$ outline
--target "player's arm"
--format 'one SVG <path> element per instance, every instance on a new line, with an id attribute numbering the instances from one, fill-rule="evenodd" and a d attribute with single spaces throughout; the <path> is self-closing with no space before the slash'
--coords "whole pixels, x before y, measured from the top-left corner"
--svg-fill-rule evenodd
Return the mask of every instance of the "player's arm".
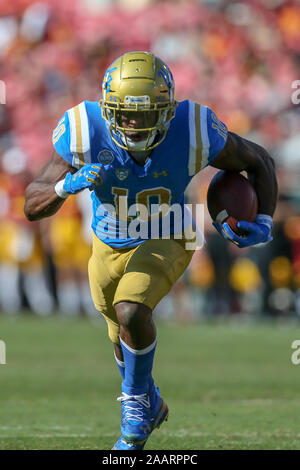
<path id="1" fill-rule="evenodd" d="M 52 158 L 42 169 L 34 181 L 27 186 L 25 193 L 25 201 L 24 212 L 28 220 L 32 221 L 41 219 L 55 214 L 62 205 L 65 199 L 61 198 L 55 191 L 55 185 L 61 180 L 63 180 L 68 172 L 74 173 L 76 170 L 55 151 L 54 152 Z"/>
<path id="2" fill-rule="evenodd" d="M 92 190 L 102 181 L 102 177 L 103 169 L 100 165 L 86 164 L 79 170 L 73 167 L 55 151 L 49 163 L 45 165 L 35 180 L 26 188 L 25 195 L 25 203 L 24 212 L 28 220 L 32 221 L 51 216 L 57 212 L 67 197 L 71 194 L 75 194 L 84 189 L 88 188 Z"/>
<path id="3" fill-rule="evenodd" d="M 258 214 L 254 224 L 244 221 L 238 223 L 239 228 L 248 232 L 248 237 L 240 237 L 235 234 L 226 222 L 221 225 L 217 223 L 214 224 L 217 230 L 221 233 L 223 237 L 228 239 L 240 247 L 245 247 L 273 240 L 270 234 L 273 225 L 272 220 L 272 216 L 275 210 L 277 199 L 278 188 L 274 161 L 264 148 L 231 132 L 228 132 L 228 137 L 225 145 L 223 149 L 210 165 L 219 169 L 239 172 L 246 171 L 250 180 L 255 188 L 258 198 Z"/>
<path id="4" fill-rule="evenodd" d="M 214 168 L 239 172 L 246 171 L 249 179 L 255 188 L 258 198 L 258 213 L 273 215 L 276 207 L 278 187 L 277 186 L 277 180 L 275 172 L 275 164 L 273 159 L 264 148 L 257 144 L 241 137 L 231 132 L 228 132 L 228 137 L 224 148 L 211 164 Z"/>

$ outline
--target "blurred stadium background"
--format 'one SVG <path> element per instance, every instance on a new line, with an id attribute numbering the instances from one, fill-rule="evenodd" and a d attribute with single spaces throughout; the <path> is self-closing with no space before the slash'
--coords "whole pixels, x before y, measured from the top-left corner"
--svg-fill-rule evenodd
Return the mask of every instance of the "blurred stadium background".
<path id="1" fill-rule="evenodd" d="M 1 392 L 0 449 L 111 448 L 119 428 L 119 404 L 114 401 L 120 388 L 120 379 L 113 357 L 104 322 L 95 318 L 87 281 L 87 264 L 90 252 L 90 208 L 88 191 L 69 199 L 55 217 L 35 223 L 28 223 L 23 216 L 24 188 L 52 155 L 51 134 L 66 109 L 82 101 L 99 99 L 103 73 L 112 60 L 127 50 L 151 50 L 166 61 L 174 73 L 177 100 L 189 98 L 212 107 L 230 129 L 265 146 L 276 160 L 280 194 L 275 217 L 274 241 L 266 246 L 240 250 L 224 240 L 214 230 L 207 212 L 205 230 L 207 245 L 195 254 L 188 270 L 169 295 L 157 306 L 156 315 L 160 320 L 158 351 L 153 373 L 171 410 L 169 423 L 149 440 L 148 449 L 174 449 L 299 448 L 299 371 L 291 362 L 291 344 L 297 337 L 300 312 L 300 106 L 292 103 L 293 82 L 300 79 L 300 5 L 298 1 L 268 0 L 229 1 L 223 0 L 70 0 L 60 1 L 0 0 L 0 218 L 0 338 L 7 343 L 7 366 L 0 366 Z M 194 179 L 188 191 L 189 202 L 205 202 L 207 188 L 215 170 L 208 167 Z"/>
<path id="2" fill-rule="evenodd" d="M 279 202 L 275 217 L 274 242 L 266 246 L 240 250 L 224 240 L 215 232 L 207 214 L 205 230 L 207 241 L 206 247 L 195 255 L 189 269 L 167 298 L 157 307 L 156 315 L 186 323 L 206 316 L 240 314 L 300 317 L 300 106 L 292 103 L 292 83 L 300 77 L 300 5 L 298 1 L 269 0 L 230 1 L 224 0 L 86 0 L 46 1 L 16 0 L 12 2 L 0 0 L 0 78 L 5 85 L 6 101 L 0 108 L 0 310 L 2 314 L 13 314 L 27 308 L 39 315 L 48 315 L 55 311 L 68 315 L 95 315 L 87 282 L 87 263 L 90 251 L 90 211 L 88 194 L 70 198 L 56 216 L 33 224 L 26 221 L 23 214 L 24 188 L 52 155 L 51 133 L 64 111 L 83 100 L 99 100 L 103 72 L 114 58 L 129 50 L 150 50 L 166 61 L 174 73 L 177 100 L 189 98 L 212 107 L 231 130 L 265 146 L 276 160 L 280 191 Z M 207 167 L 192 183 L 188 192 L 189 202 L 205 202 L 207 188 L 215 170 Z"/>

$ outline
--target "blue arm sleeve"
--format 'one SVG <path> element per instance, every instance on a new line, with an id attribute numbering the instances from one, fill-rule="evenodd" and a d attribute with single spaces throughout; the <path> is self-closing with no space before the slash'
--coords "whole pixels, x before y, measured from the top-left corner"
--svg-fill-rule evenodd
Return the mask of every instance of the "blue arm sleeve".
<path id="1" fill-rule="evenodd" d="M 62 156 L 71 166 L 73 162 L 73 155 L 70 150 L 70 127 L 68 115 L 67 111 L 59 121 L 56 128 L 54 129 L 52 137 L 52 141 L 54 148 L 58 154 Z"/>

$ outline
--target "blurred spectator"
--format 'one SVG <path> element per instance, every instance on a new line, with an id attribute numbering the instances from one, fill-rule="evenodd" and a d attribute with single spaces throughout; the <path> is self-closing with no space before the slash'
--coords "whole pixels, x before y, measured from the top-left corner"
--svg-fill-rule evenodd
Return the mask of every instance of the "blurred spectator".
<path id="1" fill-rule="evenodd" d="M 53 309 L 53 299 L 48 286 L 45 273 L 45 257 L 42 248 L 38 222 L 31 224 L 23 216 L 24 196 L 24 190 L 30 180 L 30 176 L 26 170 L 26 157 L 19 148 L 13 147 L 2 154 L 2 164 L 0 168 L 0 259 L 0 307 L 7 313 L 15 313 L 22 307 L 22 294 L 26 296 L 27 304 L 34 313 L 44 315 L 51 313 Z M 19 289 L 22 284 L 23 289 Z"/>
<path id="2" fill-rule="evenodd" d="M 88 192 L 83 192 L 72 198 L 69 198 L 64 204 L 56 216 L 49 219 L 47 236 L 49 236 L 49 248 L 56 270 L 56 290 L 59 310 L 65 314 L 74 316 L 79 315 L 82 310 L 88 315 L 95 315 L 96 311 L 92 302 L 88 281 L 88 261 L 91 255 L 91 237 L 86 237 L 85 226 L 82 216 L 87 217 L 89 226 L 91 223 L 91 216 L 89 195 Z"/>

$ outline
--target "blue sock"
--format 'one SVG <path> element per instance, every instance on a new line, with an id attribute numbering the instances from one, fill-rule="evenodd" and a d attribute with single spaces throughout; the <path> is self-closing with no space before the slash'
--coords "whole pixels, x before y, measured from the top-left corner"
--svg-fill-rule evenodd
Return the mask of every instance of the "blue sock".
<path id="1" fill-rule="evenodd" d="M 150 401 L 151 403 L 155 403 L 157 397 L 154 382 L 152 375 L 150 375 L 149 380 L 149 389 Z M 114 354 L 115 360 L 118 366 L 121 376 L 124 381 L 125 378 L 125 365 L 123 361 L 119 360 L 116 356 L 115 351 Z"/>
<path id="2" fill-rule="evenodd" d="M 121 376 L 124 381 L 125 378 L 125 366 L 124 362 L 119 360 L 117 357 L 115 352 L 114 351 L 114 356 L 120 372 Z"/>
<path id="3" fill-rule="evenodd" d="M 156 345 L 156 340 L 149 346 L 141 350 L 135 350 L 130 347 L 120 338 L 125 367 L 125 378 L 122 383 L 122 391 L 129 395 L 137 395 L 149 392 L 149 387 L 153 389 L 153 380 L 151 376 L 152 368 Z"/>

